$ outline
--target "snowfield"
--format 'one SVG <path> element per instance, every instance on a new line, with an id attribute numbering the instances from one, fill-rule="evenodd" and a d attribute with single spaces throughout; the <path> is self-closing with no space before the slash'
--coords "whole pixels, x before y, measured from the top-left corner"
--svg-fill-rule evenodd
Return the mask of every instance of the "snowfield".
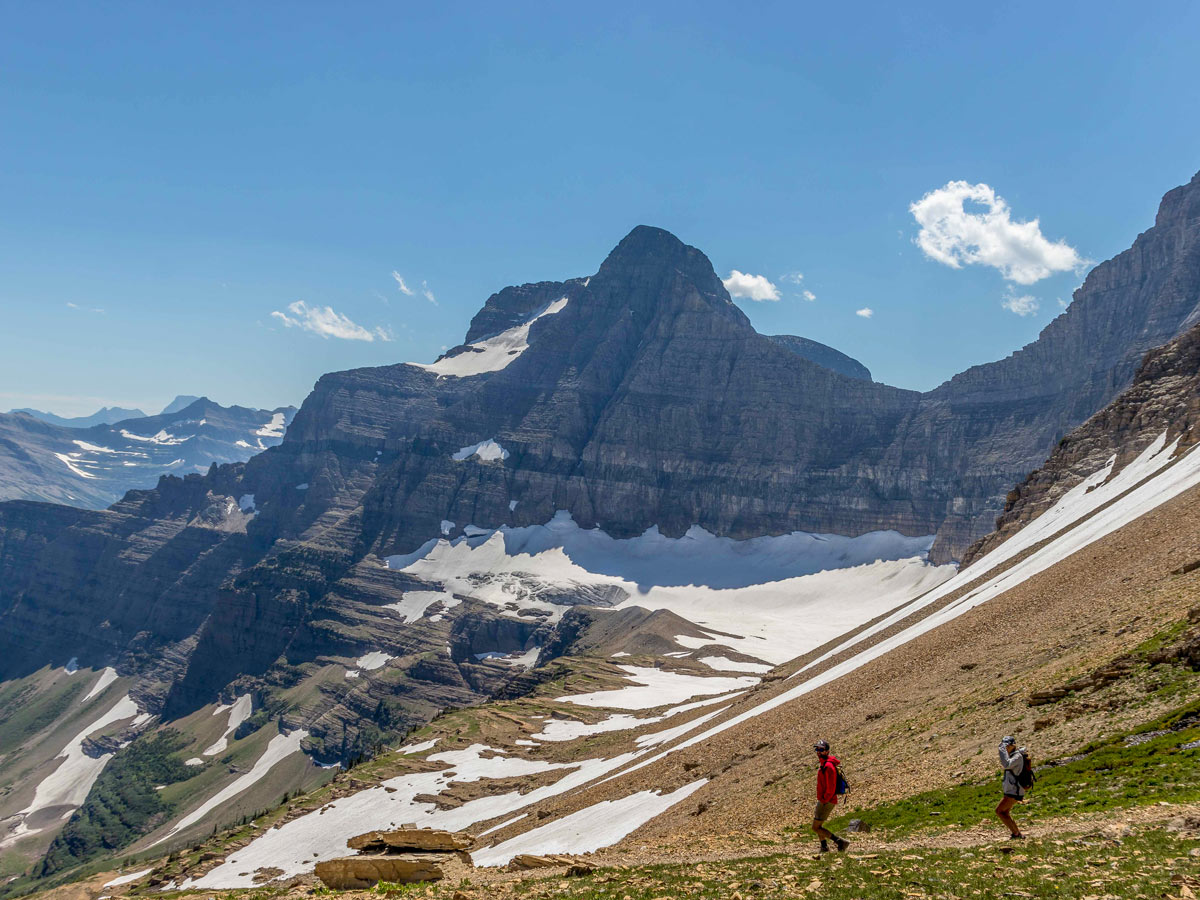
<path id="1" fill-rule="evenodd" d="M 478 530 L 452 540 L 431 540 L 413 553 L 386 557 L 385 565 L 503 609 L 511 603 L 518 608 L 504 613 L 520 619 L 524 610 L 550 613 L 548 621 L 556 622 L 569 606 L 542 597 L 559 596 L 572 588 L 614 590 L 628 597 L 617 606 L 666 609 L 699 626 L 706 637 L 676 637 L 681 646 L 693 649 L 717 644 L 772 665 L 792 659 L 920 595 L 954 575 L 954 566 L 933 567 L 924 561 L 933 537 L 910 538 L 891 531 L 852 537 L 798 533 L 740 541 L 717 537 L 697 526 L 678 539 L 663 536 L 655 526 L 633 539 L 614 539 L 599 529 L 581 529 L 565 511 L 544 525 Z"/>
<path id="2" fill-rule="evenodd" d="M 552 303 L 524 324 L 507 330 L 493 337 L 468 345 L 469 349 L 453 357 L 443 358 L 429 364 L 407 362 L 408 365 L 424 369 L 440 376 L 467 377 L 503 370 L 529 347 L 529 331 L 534 322 L 544 317 L 558 313 L 568 304 L 565 297 Z"/>

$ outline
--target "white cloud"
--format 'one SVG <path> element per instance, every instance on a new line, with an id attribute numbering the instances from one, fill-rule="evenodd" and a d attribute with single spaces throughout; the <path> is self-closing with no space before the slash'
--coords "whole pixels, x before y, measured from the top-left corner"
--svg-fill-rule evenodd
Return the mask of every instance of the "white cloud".
<path id="1" fill-rule="evenodd" d="M 941 188 L 930 192 L 909 207 L 921 229 L 915 241 L 927 257 L 954 268 L 960 268 L 964 265 L 986 265 L 998 269 L 1005 279 L 1021 284 L 1032 284 L 1055 273 L 1077 269 L 1087 262 L 1064 241 L 1051 242 L 1041 233 L 1039 219 L 1023 222 L 1012 221 L 1008 204 L 987 184 L 970 184 L 965 181 L 951 181 Z M 965 208 L 967 203 L 975 204 L 971 209 Z"/>
<path id="2" fill-rule="evenodd" d="M 103 314 L 105 310 L 101 308 L 90 308 L 81 306 L 73 302 L 67 301 L 66 306 L 71 309 L 90 312 L 99 314 Z"/>
<path id="3" fill-rule="evenodd" d="M 1039 303 L 1036 298 L 1031 295 L 1017 296 L 1011 292 L 1002 302 L 1003 308 L 1012 312 L 1019 316 L 1024 317 L 1034 315 L 1039 311 Z"/>
<path id="4" fill-rule="evenodd" d="M 303 301 L 295 301 L 287 307 L 292 316 L 280 311 L 272 311 L 271 316 L 279 320 L 287 327 L 298 327 L 327 339 L 331 337 L 340 339 L 372 342 L 376 340 L 387 342 L 393 339 L 389 332 L 379 326 L 370 330 L 355 323 L 347 317 L 334 311 L 331 307 L 310 307 Z"/>
<path id="5" fill-rule="evenodd" d="M 747 274 L 734 269 L 730 273 L 729 277 L 722 282 L 731 296 L 757 301 L 777 301 L 781 298 L 778 288 L 764 276 Z"/>
<path id="6" fill-rule="evenodd" d="M 402 294 L 410 296 L 414 293 L 413 289 L 408 287 L 404 279 L 397 271 L 393 270 L 392 273 L 392 277 L 396 282 L 399 290 Z"/>
<path id="7" fill-rule="evenodd" d="M 788 273 L 782 276 L 781 280 L 798 286 L 804 279 L 803 273 L 796 271 L 794 272 Z"/>
<path id="8" fill-rule="evenodd" d="M 1060 308 L 1065 309 L 1069 306 L 1069 302 L 1061 298 L 1057 298 L 1057 302 Z"/>
<path id="9" fill-rule="evenodd" d="M 872 308 L 867 307 L 856 310 L 855 314 L 860 317 L 868 319 L 872 318 L 874 312 Z"/>
<path id="10" fill-rule="evenodd" d="M 435 305 L 439 304 L 426 281 L 422 281 L 421 293 L 428 301 Z"/>
<path id="11" fill-rule="evenodd" d="M 806 301 L 812 302 L 816 300 L 816 295 L 812 291 L 808 290 L 804 290 L 802 295 Z"/>

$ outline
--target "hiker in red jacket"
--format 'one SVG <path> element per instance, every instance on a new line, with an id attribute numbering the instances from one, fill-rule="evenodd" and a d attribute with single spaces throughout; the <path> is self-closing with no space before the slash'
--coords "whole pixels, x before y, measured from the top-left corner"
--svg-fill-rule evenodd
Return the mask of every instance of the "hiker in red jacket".
<path id="1" fill-rule="evenodd" d="M 833 840 L 839 853 L 844 852 L 850 843 L 827 829 L 823 825 L 834 812 L 838 797 L 837 789 L 839 760 L 830 754 L 828 741 L 818 740 L 813 747 L 819 758 L 819 766 L 817 778 L 817 798 L 812 829 L 820 839 L 820 847 L 818 856 L 829 851 L 828 841 Z"/>

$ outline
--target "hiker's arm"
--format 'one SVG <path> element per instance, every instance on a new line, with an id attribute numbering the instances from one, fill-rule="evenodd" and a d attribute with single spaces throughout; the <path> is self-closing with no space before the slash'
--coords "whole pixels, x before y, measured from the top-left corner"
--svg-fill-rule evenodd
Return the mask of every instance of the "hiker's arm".
<path id="1" fill-rule="evenodd" d="M 1004 770 L 1012 770 L 1015 774 L 1017 767 L 1017 762 L 1020 758 L 1018 753 L 1009 754 L 1005 746 L 1002 742 L 999 747 L 999 759 Z"/>

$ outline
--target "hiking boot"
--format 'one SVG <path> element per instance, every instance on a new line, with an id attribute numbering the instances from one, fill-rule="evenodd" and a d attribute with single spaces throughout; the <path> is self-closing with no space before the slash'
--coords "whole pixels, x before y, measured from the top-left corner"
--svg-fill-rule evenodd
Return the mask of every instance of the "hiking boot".
<path id="1" fill-rule="evenodd" d="M 1008 840 L 1024 840 L 1024 835 L 1019 833 L 1017 834 L 1011 834 Z"/>
<path id="2" fill-rule="evenodd" d="M 850 842 L 847 840 L 839 838 L 836 842 L 837 851 L 840 853 L 845 852 L 850 845 Z"/>
<path id="3" fill-rule="evenodd" d="M 824 855 L 831 851 L 825 842 L 822 842 L 817 851 L 814 855 L 813 859 L 820 859 Z"/>

